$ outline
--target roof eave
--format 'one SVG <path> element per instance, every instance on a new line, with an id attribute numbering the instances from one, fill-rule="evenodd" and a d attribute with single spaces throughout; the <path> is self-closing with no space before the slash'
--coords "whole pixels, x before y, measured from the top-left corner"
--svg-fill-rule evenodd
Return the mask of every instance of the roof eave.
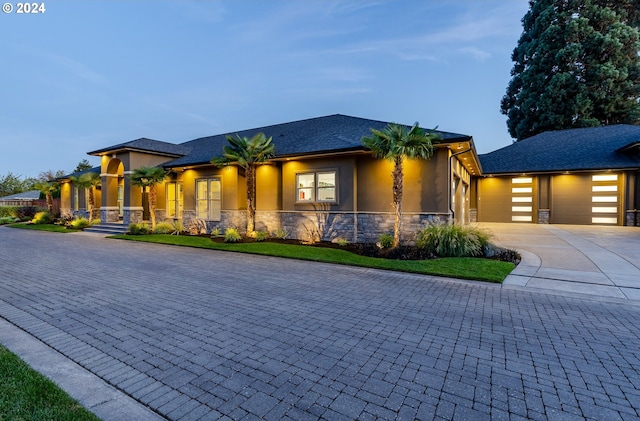
<path id="1" fill-rule="evenodd" d="M 123 148 L 111 149 L 105 149 L 89 152 L 86 154 L 93 156 L 99 156 L 110 155 L 119 153 L 132 152 L 137 152 L 156 155 L 160 156 L 164 156 L 174 158 L 179 158 L 185 156 L 184 154 L 180 154 L 167 152 L 157 151 L 147 149 L 127 147 L 121 147 Z"/>
<path id="2" fill-rule="evenodd" d="M 497 172 L 487 172 L 482 174 L 481 177 L 504 176 L 533 175 L 549 175 L 558 174 L 581 173 L 608 172 L 614 172 L 636 170 L 638 167 L 617 167 L 615 168 L 581 168 L 567 169 L 545 170 L 525 170 L 519 171 Z"/>

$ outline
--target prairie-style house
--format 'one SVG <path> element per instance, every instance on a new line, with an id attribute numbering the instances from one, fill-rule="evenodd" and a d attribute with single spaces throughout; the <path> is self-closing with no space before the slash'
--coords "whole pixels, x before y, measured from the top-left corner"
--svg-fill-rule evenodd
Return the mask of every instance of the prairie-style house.
<path id="1" fill-rule="evenodd" d="M 392 205 L 392 162 L 374 158 L 360 140 L 371 133 L 371 129 L 383 129 L 389 123 L 337 114 L 200 138 L 177 144 L 143 138 L 91 151 L 89 155 L 100 156 L 101 166 L 89 171 L 99 171 L 102 180 L 101 189 L 96 198 L 101 222 L 127 224 L 148 220 L 148 205 L 141 188 L 132 186 L 128 176 L 140 166 L 161 166 L 169 172 L 166 180 L 157 189 L 156 220 L 180 220 L 186 228 L 194 224 L 208 228 L 246 227 L 246 183 L 242 168 L 233 165 L 218 168 L 210 160 L 222 154 L 227 135 L 249 137 L 261 132 L 274 140 L 275 156 L 257 169 L 256 230 L 286 229 L 293 238 L 304 239 L 314 235 L 323 239 L 343 238 L 354 243 L 376 241 L 381 234 L 393 232 L 394 215 Z M 640 225 L 640 126 L 618 125 L 546 132 L 478 157 L 472 136 L 436 130 L 441 137 L 430 160 L 406 160 L 404 170 L 403 241 L 411 241 L 414 232 L 428 221 L 444 221 L 457 223 L 484 222 Z M 86 214 L 86 195 L 64 178 L 61 196 L 62 215 Z"/>
<path id="2" fill-rule="evenodd" d="M 287 230 L 292 237 L 302 239 L 313 234 L 325 239 L 341 237 L 351 241 L 376 241 L 380 234 L 393 232 L 394 215 L 392 207 L 392 163 L 372 157 L 362 144 L 361 137 L 371 135 L 371 128 L 382 130 L 389 123 L 341 115 L 321 117 L 235 132 L 228 134 L 250 137 L 259 132 L 273 138 L 275 157 L 257 168 L 256 203 L 256 229 L 272 231 L 281 228 Z M 208 228 L 246 227 L 246 183 L 242 169 L 233 165 L 219 168 L 211 164 L 211 159 L 222 154 L 223 146 L 228 145 L 226 133 L 175 144 L 143 138 L 88 152 L 101 158 L 100 174 L 102 178 L 100 216 L 101 222 L 121 222 L 126 225 L 148 219 L 148 207 L 140 187 L 131 186 L 128 176 L 139 166 L 163 166 L 169 174 L 163 185 L 158 188 L 156 214 L 158 220 L 181 220 L 186 228 L 195 222 L 205 223 Z M 408 236 L 430 219 L 468 223 L 471 218 L 469 206 L 471 176 L 479 174 L 480 168 L 472 137 L 467 135 L 438 131 L 441 139 L 436 146 L 432 157 L 429 161 L 409 160 L 405 162 L 403 213 L 404 230 Z M 67 181 L 62 188 L 62 214 L 76 214 L 85 210 L 85 197 Z"/>

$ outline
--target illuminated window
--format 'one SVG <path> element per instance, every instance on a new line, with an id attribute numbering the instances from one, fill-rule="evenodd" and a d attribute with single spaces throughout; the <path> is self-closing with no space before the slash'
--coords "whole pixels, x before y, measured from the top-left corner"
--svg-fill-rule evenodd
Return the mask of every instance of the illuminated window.
<path id="1" fill-rule="evenodd" d="M 605 175 L 593 175 L 592 177 L 592 181 L 617 181 L 618 179 L 618 175 L 614 174 L 609 174 Z"/>
<path id="2" fill-rule="evenodd" d="M 532 197 L 530 196 L 526 197 L 512 197 L 512 203 L 531 203 L 532 201 Z"/>
<path id="3" fill-rule="evenodd" d="M 531 184 L 532 182 L 532 178 L 528 177 L 524 178 L 513 178 L 512 181 L 513 184 Z"/>
<path id="4" fill-rule="evenodd" d="M 522 215 L 513 215 L 512 218 L 512 222 L 532 222 L 532 216 Z"/>
<path id="5" fill-rule="evenodd" d="M 592 198 L 592 202 L 595 203 L 617 203 L 617 196 L 593 196 Z"/>
<path id="6" fill-rule="evenodd" d="M 323 172 L 301 173 L 296 175 L 296 203 L 327 202 L 337 202 L 336 191 L 336 179 L 337 181 L 336 171 L 321 171 Z"/>
<path id="7" fill-rule="evenodd" d="M 512 189 L 512 193 L 532 193 L 532 187 L 513 187 Z"/>
<path id="8" fill-rule="evenodd" d="M 183 204 L 183 187 L 182 183 L 176 183 L 172 182 L 166 184 L 166 217 L 171 218 L 182 218 Z"/>
<path id="9" fill-rule="evenodd" d="M 221 182 L 220 178 L 213 178 L 211 179 L 202 179 L 196 180 L 196 208 L 197 218 L 205 220 L 216 221 L 221 221 Z"/>
<path id="10" fill-rule="evenodd" d="M 617 224 L 617 222 L 618 222 L 616 217 L 592 217 L 592 223 L 597 224 Z"/>
<path id="11" fill-rule="evenodd" d="M 512 206 L 512 212 L 532 212 L 532 207 L 530 206 Z"/>
<path id="12" fill-rule="evenodd" d="M 617 192 L 618 190 L 618 186 L 616 185 L 605 185 L 601 186 L 595 185 L 597 186 L 592 186 L 592 192 Z"/>
<path id="13" fill-rule="evenodd" d="M 592 213 L 617 213 L 618 211 L 617 207 L 592 207 Z"/>

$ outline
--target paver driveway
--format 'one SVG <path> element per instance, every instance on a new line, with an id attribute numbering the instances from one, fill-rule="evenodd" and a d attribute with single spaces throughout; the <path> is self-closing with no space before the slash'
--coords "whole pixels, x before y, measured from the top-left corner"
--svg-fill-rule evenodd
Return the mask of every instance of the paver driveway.
<path id="1" fill-rule="evenodd" d="M 0 315 L 167 418 L 177 420 L 220 419 L 524 419 L 640 419 L 640 306 L 634 303 L 502 288 L 498 285 L 203 250 L 119 241 L 73 234 L 59 234 L 0 228 Z"/>

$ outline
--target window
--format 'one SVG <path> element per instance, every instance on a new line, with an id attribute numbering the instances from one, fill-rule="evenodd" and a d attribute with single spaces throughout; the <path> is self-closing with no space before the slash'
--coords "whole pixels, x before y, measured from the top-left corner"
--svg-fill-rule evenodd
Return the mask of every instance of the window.
<path id="1" fill-rule="evenodd" d="M 220 178 L 213 178 L 211 179 L 204 179 L 196 180 L 196 206 L 197 218 L 205 220 L 216 221 L 221 221 L 221 182 Z"/>
<path id="2" fill-rule="evenodd" d="M 182 218 L 183 204 L 183 187 L 182 183 L 171 182 L 166 184 L 166 217 L 169 218 L 179 219 Z"/>
<path id="3" fill-rule="evenodd" d="M 75 186 L 73 187 L 74 195 L 74 211 L 76 211 L 76 213 L 79 209 L 79 187 Z"/>
<path id="4" fill-rule="evenodd" d="M 323 172 L 301 173 L 296 175 L 296 203 L 327 202 L 337 202 L 336 178 L 336 171 L 321 171 Z"/>

